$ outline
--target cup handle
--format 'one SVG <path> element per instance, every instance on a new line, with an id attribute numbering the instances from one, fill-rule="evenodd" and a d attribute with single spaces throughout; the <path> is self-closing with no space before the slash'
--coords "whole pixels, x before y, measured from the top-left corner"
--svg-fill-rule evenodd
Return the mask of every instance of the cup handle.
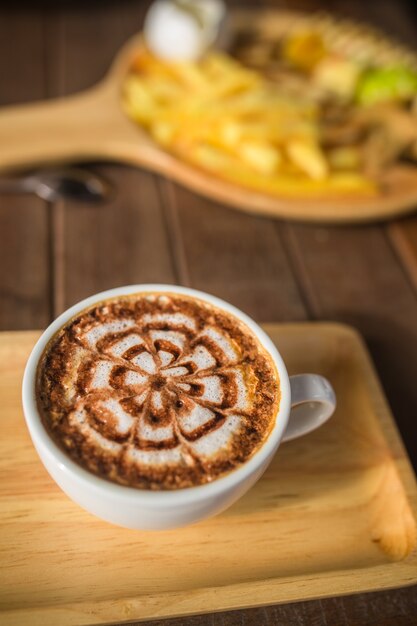
<path id="1" fill-rule="evenodd" d="M 290 417 L 282 441 L 288 441 L 304 435 L 314 430 L 326 422 L 332 415 L 336 407 L 336 398 L 335 393 L 331 385 L 327 379 L 319 375 L 313 374 L 302 374 L 290 377 L 291 395 L 292 400 Z"/>

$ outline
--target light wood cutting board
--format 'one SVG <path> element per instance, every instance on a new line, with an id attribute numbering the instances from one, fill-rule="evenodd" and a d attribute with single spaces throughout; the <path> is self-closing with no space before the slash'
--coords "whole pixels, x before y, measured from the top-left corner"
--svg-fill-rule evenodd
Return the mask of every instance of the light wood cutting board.
<path id="1" fill-rule="evenodd" d="M 121 85 L 142 38 L 138 35 L 129 41 L 118 54 L 108 74 L 101 83 L 82 93 L 56 100 L 25 105 L 0 108 L 0 172 L 15 168 L 32 167 L 63 162 L 97 160 L 115 160 L 146 168 L 164 175 L 200 194 L 240 210 L 253 213 L 296 220 L 344 223 L 383 220 L 411 211 L 417 206 L 417 167 L 398 166 L 387 172 L 384 182 L 384 190 L 374 197 L 362 197 L 348 196 L 303 198 L 279 197 L 259 193 L 221 180 L 182 162 L 156 145 L 144 131 L 128 119 L 120 107 Z M 234 15 L 235 26 L 241 28 L 247 23 L 261 30 L 280 32 L 287 22 L 304 17 L 290 11 L 248 12 L 241 11 Z M 340 28 L 351 28 L 350 24 L 341 24 Z M 390 43 L 386 42 L 384 47 L 390 49 Z M 366 30 L 360 35 L 365 38 Z M 381 46 L 376 48 L 379 54 Z"/>
<path id="2" fill-rule="evenodd" d="M 282 445 L 267 472 L 244 497 L 223 514 L 187 528 L 161 532 L 139 532 L 115 527 L 90 515 L 68 499 L 47 474 L 30 441 L 21 410 L 20 389 L 24 364 L 40 332 L 0 332 L 0 623 L 10 626 L 76 626 L 156 618 L 316 598 L 402 586 L 417 583 L 416 523 L 417 517 L 417 489 L 413 472 L 362 341 L 353 329 L 338 324 L 301 324 L 270 325 L 265 328 L 282 353 L 291 374 L 310 370 L 327 376 L 334 386 L 338 400 L 337 412 L 327 424 L 304 438 Z"/>

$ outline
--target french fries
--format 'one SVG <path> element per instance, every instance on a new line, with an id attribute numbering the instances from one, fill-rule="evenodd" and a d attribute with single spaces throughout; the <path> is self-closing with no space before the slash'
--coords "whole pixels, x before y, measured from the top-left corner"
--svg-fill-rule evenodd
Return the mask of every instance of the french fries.
<path id="1" fill-rule="evenodd" d="M 320 144 L 319 111 L 316 105 L 308 100 L 292 99 L 283 94 L 279 87 L 262 78 L 257 72 L 247 69 L 227 55 L 211 53 L 198 63 L 171 63 L 159 61 L 144 48 L 139 50 L 130 74 L 125 78 L 122 97 L 124 110 L 134 121 L 145 127 L 158 144 L 184 161 L 233 183 L 267 194 L 294 196 L 349 193 L 360 194 L 375 194 L 375 186 L 356 169 L 341 170 L 340 161 L 335 169 Z"/>

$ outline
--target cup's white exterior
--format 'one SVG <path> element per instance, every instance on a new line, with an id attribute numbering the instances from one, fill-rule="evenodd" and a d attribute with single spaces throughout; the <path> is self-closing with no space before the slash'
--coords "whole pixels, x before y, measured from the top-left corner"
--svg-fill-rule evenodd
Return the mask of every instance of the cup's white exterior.
<path id="1" fill-rule="evenodd" d="M 187 525 L 216 514 L 228 507 L 247 491 L 260 477 L 272 459 L 285 431 L 289 418 L 291 403 L 291 393 L 288 375 L 283 360 L 271 340 L 253 320 L 231 305 L 213 296 L 189 288 L 157 284 L 146 284 L 118 288 L 102 292 L 84 300 L 63 313 L 44 332 L 36 344 L 29 358 L 24 374 L 22 395 L 25 418 L 33 443 L 47 471 L 66 494 L 89 512 L 109 522 L 134 529 L 166 529 Z M 104 299 L 143 292 L 167 292 L 193 296 L 210 303 L 234 315 L 249 327 L 274 360 L 279 376 L 281 391 L 281 401 L 273 430 L 264 444 L 244 465 L 207 485 L 171 491 L 150 491 L 121 486 L 100 478 L 85 470 L 70 459 L 53 441 L 44 428 L 37 407 L 35 393 L 36 371 L 39 360 L 48 342 L 60 328 L 81 311 Z"/>

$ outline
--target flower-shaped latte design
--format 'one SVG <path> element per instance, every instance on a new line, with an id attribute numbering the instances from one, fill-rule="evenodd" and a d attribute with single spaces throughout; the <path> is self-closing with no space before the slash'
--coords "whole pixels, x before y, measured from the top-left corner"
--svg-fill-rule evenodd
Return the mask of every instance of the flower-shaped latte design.
<path id="1" fill-rule="evenodd" d="M 242 348 L 242 344 L 210 314 L 203 321 L 189 312 L 170 310 L 165 312 L 160 308 L 125 315 L 121 320 L 111 314 L 82 318 L 73 325 L 71 331 L 71 358 L 65 378 L 66 398 L 69 408 L 65 421 L 65 434 L 73 452 L 81 435 L 84 461 L 105 467 L 104 473 L 120 480 L 120 468 L 136 468 L 142 476 L 162 470 L 166 474 L 167 468 L 180 468 L 179 476 L 189 472 L 206 476 L 197 481 L 211 480 L 207 468 L 218 466 L 226 469 L 247 451 L 249 436 L 255 442 L 260 435 L 259 427 L 265 429 L 257 417 L 256 398 L 260 388 L 260 380 L 253 362 Z M 115 473 L 110 467 L 112 460 L 117 460 Z"/>

